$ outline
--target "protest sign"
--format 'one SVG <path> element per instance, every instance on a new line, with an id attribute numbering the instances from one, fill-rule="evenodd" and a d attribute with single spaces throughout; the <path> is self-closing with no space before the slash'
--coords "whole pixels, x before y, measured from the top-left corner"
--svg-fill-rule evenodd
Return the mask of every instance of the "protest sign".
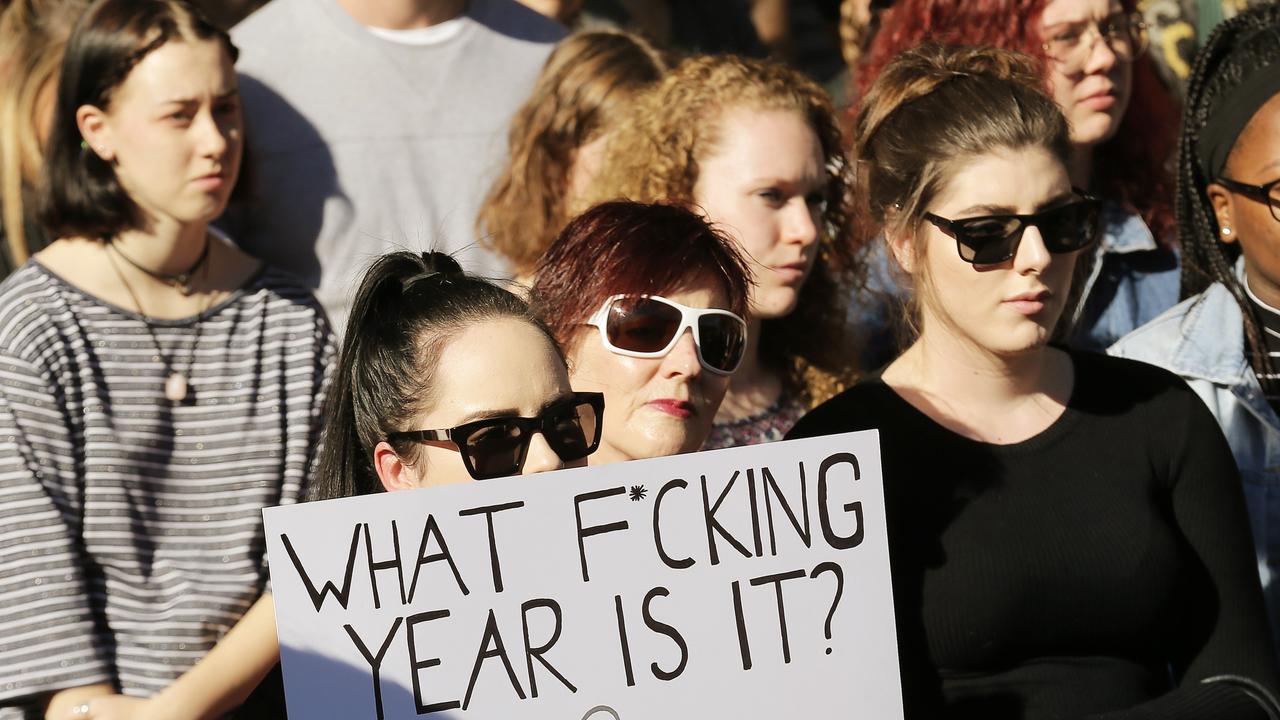
<path id="1" fill-rule="evenodd" d="M 903 717 L 877 432 L 870 431 L 482 482 L 267 509 L 264 514 L 289 714 L 296 718 L 476 718 L 581 720 L 654 720 L 660 718 Z"/>

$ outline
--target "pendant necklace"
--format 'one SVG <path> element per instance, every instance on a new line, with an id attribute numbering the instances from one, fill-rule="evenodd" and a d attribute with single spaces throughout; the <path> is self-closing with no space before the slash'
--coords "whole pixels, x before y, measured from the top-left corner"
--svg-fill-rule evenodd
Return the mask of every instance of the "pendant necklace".
<path id="1" fill-rule="evenodd" d="M 191 281 L 195 273 L 201 268 L 208 257 L 210 249 L 210 238 L 206 232 L 203 248 L 200 254 L 190 267 L 183 271 L 176 274 L 168 274 L 154 271 L 136 262 L 118 248 L 110 237 L 106 241 L 125 262 L 156 280 L 174 287 L 185 296 L 189 296 L 192 292 Z"/>
<path id="2" fill-rule="evenodd" d="M 195 323 L 195 332 L 191 345 L 185 373 L 177 370 L 171 357 L 166 355 L 152 326 L 152 319 L 146 314 L 140 301 L 125 277 L 115 259 L 117 254 L 135 267 L 156 279 L 176 287 L 185 295 L 191 294 L 190 277 L 186 274 L 181 275 L 183 285 L 178 285 L 163 277 L 136 265 L 121 253 L 115 245 L 107 240 L 109 262 L 127 293 L 134 302 L 144 326 L 156 349 L 157 355 L 165 369 L 164 395 L 171 402 L 180 403 L 186 399 L 189 391 L 189 381 L 188 376 L 194 363 L 196 349 L 202 329 L 201 319 L 198 314 Z M 202 265 L 208 254 L 208 239 L 198 262 L 190 269 L 194 271 Z"/>

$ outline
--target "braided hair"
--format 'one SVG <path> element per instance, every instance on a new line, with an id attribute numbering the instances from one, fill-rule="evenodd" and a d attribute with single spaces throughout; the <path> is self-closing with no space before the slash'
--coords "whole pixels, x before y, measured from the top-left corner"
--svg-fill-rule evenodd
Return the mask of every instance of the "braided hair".
<path id="1" fill-rule="evenodd" d="M 1220 226 L 1205 188 L 1215 179 L 1199 159 L 1199 146 L 1208 122 L 1231 98 L 1253 70 L 1278 62 L 1280 50 L 1280 4 L 1269 3 L 1248 10 L 1222 23 L 1215 29 L 1198 55 L 1187 85 L 1183 132 L 1179 143 L 1175 211 L 1179 242 L 1183 250 L 1181 294 L 1184 298 L 1199 294 L 1213 283 L 1219 283 L 1232 294 L 1242 311 L 1249 363 L 1269 397 L 1280 393 L 1280 382 L 1270 379 L 1273 373 L 1259 321 L 1254 313 L 1243 285 L 1233 269 L 1240 254 L 1240 244 L 1220 243 Z"/>

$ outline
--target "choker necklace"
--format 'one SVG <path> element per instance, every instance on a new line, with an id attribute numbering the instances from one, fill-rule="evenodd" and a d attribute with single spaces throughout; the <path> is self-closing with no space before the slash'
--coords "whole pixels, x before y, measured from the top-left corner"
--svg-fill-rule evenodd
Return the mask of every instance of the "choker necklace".
<path id="1" fill-rule="evenodd" d="M 211 243 L 207 232 L 204 245 L 200 254 L 191 266 L 184 271 L 176 274 L 169 274 L 153 271 L 136 262 L 118 248 L 111 237 L 105 240 L 126 263 L 156 280 L 174 287 L 185 296 L 189 296 L 193 291 L 191 281 L 196 271 L 201 268 L 208 257 Z"/>
<path id="2" fill-rule="evenodd" d="M 194 364 L 196 347 L 199 341 L 202 325 L 197 315 L 194 337 L 190 345 L 186 371 L 182 372 L 176 369 L 172 358 L 165 353 L 152 326 L 152 319 L 146 314 L 138 297 L 126 279 L 115 259 L 115 254 L 129 261 L 113 244 L 108 243 L 108 258 L 111 265 L 126 291 L 135 304 L 144 326 L 156 349 L 157 356 L 163 364 L 165 372 L 164 395 L 171 402 L 180 403 L 186 399 L 189 391 L 189 381 L 188 376 Z M 208 245 L 206 241 L 206 249 L 197 263 L 198 267 L 207 255 Z"/>

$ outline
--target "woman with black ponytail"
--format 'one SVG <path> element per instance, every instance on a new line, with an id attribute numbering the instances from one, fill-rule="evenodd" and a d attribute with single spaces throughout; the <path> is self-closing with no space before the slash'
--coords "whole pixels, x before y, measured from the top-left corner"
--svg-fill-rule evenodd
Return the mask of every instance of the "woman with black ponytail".
<path id="1" fill-rule="evenodd" d="M 365 274 L 353 303 L 324 425 L 324 443 L 313 497 L 322 499 L 531 473 L 583 465 L 599 443 L 604 399 L 599 393 L 573 393 L 561 350 L 545 325 L 533 316 L 524 300 L 486 280 L 464 274 L 457 262 L 446 254 L 396 252 L 377 259 Z"/>
<path id="2" fill-rule="evenodd" d="M 1280 643 L 1280 462 L 1280 276 L 1280 5 L 1272 3 L 1253 8 L 1220 25 L 1201 51 L 1187 89 L 1187 103 L 1179 155 L 1176 206 L 1180 244 L 1183 249 L 1183 303 L 1121 340 L 1110 352 L 1164 366 L 1184 378 L 1212 410 L 1224 430 L 1241 471 L 1273 634 Z"/>

